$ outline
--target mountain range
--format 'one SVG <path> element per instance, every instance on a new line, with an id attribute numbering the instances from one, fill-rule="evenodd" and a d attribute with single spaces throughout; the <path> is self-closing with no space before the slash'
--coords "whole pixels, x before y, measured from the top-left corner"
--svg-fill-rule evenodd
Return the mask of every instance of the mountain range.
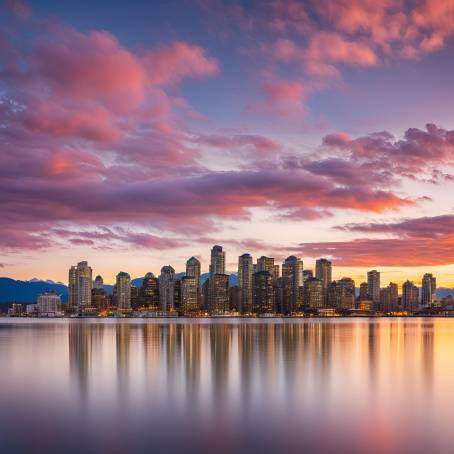
<path id="1" fill-rule="evenodd" d="M 68 299 L 68 289 L 66 284 L 59 282 L 55 282 L 51 280 L 40 280 L 35 278 L 27 281 L 22 281 L 4 277 L 0 277 L 0 304 L 16 302 L 23 303 L 35 303 L 38 296 L 42 293 L 49 292 L 53 290 L 60 294 L 63 303 L 66 303 Z M 231 273 L 229 277 L 229 286 L 237 285 L 237 277 L 236 273 Z M 131 281 L 132 285 L 139 287 L 142 285 L 143 277 L 136 278 Z M 105 284 L 104 288 L 110 295 L 113 290 L 113 285 Z M 201 274 L 201 283 L 203 284 L 209 277 L 208 273 Z M 185 273 L 176 273 L 177 279 L 183 277 Z"/>

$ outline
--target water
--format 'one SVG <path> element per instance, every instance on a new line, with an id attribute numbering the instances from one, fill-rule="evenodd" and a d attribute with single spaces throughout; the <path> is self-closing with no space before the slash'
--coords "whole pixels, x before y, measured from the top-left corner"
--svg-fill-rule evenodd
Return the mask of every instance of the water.
<path id="1" fill-rule="evenodd" d="M 0 322 L 0 452 L 216 452 L 320 452 L 423 453 L 454 452 L 454 319 L 387 319 L 239 320 L 233 319 L 203 320 L 35 320 L 2 318 Z"/>

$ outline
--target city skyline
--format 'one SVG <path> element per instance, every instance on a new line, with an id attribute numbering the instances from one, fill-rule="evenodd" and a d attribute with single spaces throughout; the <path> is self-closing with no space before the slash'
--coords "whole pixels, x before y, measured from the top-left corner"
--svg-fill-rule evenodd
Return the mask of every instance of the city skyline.
<path id="1" fill-rule="evenodd" d="M 176 0 L 136 3 L 72 1 L 65 2 L 8 0 L 0 6 L 0 194 L 0 276 L 26 280 L 36 278 L 66 281 L 66 263 L 79 263 L 81 256 L 113 284 L 120 264 L 133 277 L 151 270 L 158 274 L 162 263 L 170 262 L 176 271 L 183 271 L 188 257 L 199 257 L 203 271 L 208 270 L 207 250 L 215 243 L 224 244 L 232 258 L 245 253 L 270 255 L 280 262 L 292 254 L 302 258 L 314 272 L 319 256 L 332 260 L 335 280 L 348 275 L 358 282 L 367 281 L 367 272 L 377 268 L 385 282 L 419 281 L 426 272 L 437 276 L 439 286 L 454 286 L 454 211 L 447 194 L 454 186 L 454 140 L 452 79 L 454 38 L 454 2 L 419 0 L 408 4 L 379 1 L 245 1 L 199 0 L 182 4 Z M 237 261 L 227 258 L 225 270 L 235 271 Z"/>

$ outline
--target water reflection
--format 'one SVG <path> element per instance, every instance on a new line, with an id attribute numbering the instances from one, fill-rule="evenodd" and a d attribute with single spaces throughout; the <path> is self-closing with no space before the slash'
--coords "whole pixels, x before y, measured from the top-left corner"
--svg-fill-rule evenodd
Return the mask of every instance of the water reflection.
<path id="1" fill-rule="evenodd" d="M 451 358 L 454 345 L 454 321 L 441 319 L 395 319 L 349 320 L 292 320 L 164 321 L 120 320 L 0 321 L 0 357 L 2 368 L 0 379 L 0 447 L 12 452 L 49 450 L 49 435 L 59 433 L 57 449 L 72 452 L 176 451 L 196 452 L 217 450 L 223 452 L 257 450 L 299 452 L 303 449 L 322 452 L 451 452 L 454 440 L 450 426 L 454 416 L 454 397 L 450 392 L 454 369 Z"/>

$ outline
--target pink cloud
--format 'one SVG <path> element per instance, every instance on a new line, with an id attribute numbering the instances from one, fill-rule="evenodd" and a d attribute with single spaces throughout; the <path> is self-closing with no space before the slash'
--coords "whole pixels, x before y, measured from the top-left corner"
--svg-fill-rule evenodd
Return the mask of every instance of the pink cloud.
<path id="1" fill-rule="evenodd" d="M 216 75 L 220 70 L 219 62 L 215 59 L 207 56 L 205 50 L 200 47 L 181 41 L 177 41 L 170 44 L 163 46 L 156 50 L 152 50 L 147 52 L 144 57 L 144 64 L 147 70 L 149 79 L 151 83 L 165 86 L 170 85 L 174 85 L 185 78 L 198 78 Z"/>
<path id="2" fill-rule="evenodd" d="M 454 263 L 454 215 L 441 215 L 441 216 L 417 218 L 392 223 L 350 224 L 339 228 L 346 231 L 372 234 L 381 233 L 392 236 L 389 238 L 363 238 L 350 241 L 310 243 L 303 243 L 294 249 L 310 257 L 327 256 L 332 257 L 337 265 L 350 266 L 433 266 L 450 264 Z"/>

